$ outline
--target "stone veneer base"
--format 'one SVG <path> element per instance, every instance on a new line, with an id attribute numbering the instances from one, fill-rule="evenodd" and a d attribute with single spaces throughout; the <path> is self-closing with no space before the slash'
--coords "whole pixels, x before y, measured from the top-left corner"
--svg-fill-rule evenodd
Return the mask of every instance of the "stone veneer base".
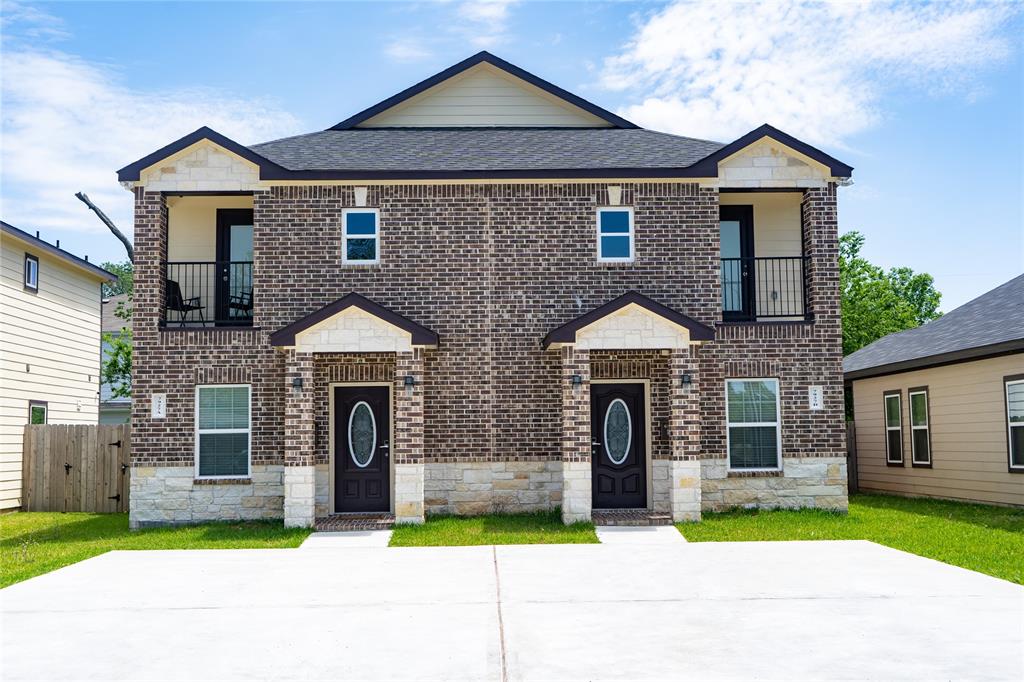
<path id="1" fill-rule="evenodd" d="M 845 457 L 817 458 L 783 458 L 783 475 L 763 476 L 729 476 L 725 459 L 706 459 L 701 461 L 701 506 L 704 511 L 720 511 L 738 507 L 755 508 L 818 508 L 846 511 L 848 507 L 847 466 Z"/>
<path id="2" fill-rule="evenodd" d="M 284 526 L 289 527 L 313 527 L 315 519 L 315 466 L 289 466 L 284 468 Z"/>
<path id="3" fill-rule="evenodd" d="M 283 465 L 258 465 L 252 467 L 252 474 L 246 482 L 196 483 L 194 467 L 135 467 L 130 469 L 129 496 L 129 520 L 131 528 L 195 523 L 204 521 L 281 519 L 284 515 Z"/>
<path id="4" fill-rule="evenodd" d="M 578 522 L 588 522 L 592 520 L 592 502 L 591 469 L 590 462 L 580 462 L 562 461 L 564 486 L 563 493 L 562 514 L 563 522 L 567 524 Z"/>

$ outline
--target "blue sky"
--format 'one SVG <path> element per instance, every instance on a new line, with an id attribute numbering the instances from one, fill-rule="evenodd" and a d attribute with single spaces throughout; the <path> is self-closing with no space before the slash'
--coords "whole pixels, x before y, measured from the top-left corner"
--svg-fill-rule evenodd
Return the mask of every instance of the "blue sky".
<path id="1" fill-rule="evenodd" d="M 131 226 L 131 196 L 117 185 L 114 170 L 204 124 L 246 144 L 326 127 L 484 48 L 646 127 L 726 142 L 766 121 L 824 149 L 855 167 L 855 186 L 841 190 L 840 227 L 867 235 L 866 256 L 885 267 L 903 265 L 935 275 L 946 311 L 1024 271 L 1024 60 L 1019 41 L 1024 22 L 1017 3 L 823 4 L 505 2 L 335 3 L 99 3 L 87 2 L 25 3 L 3 1 L 0 216 L 94 260 L 122 258 L 120 246 L 72 195 L 85 189 L 124 229 Z"/>

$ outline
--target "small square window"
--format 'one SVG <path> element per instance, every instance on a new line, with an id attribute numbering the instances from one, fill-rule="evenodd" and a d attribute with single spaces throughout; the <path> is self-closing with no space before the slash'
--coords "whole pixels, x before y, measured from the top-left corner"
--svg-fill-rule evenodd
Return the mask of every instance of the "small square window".
<path id="1" fill-rule="evenodd" d="M 39 267 L 39 262 L 37 257 L 26 253 L 24 264 L 24 289 L 32 291 L 38 291 Z"/>
<path id="2" fill-rule="evenodd" d="M 48 424 L 48 403 L 44 401 L 37 401 L 33 400 L 29 402 L 29 424 L 34 425 Z"/>
<path id="3" fill-rule="evenodd" d="M 634 260 L 635 250 L 634 243 L 633 208 L 599 208 L 597 215 L 598 239 L 598 262 L 630 262 Z"/>
<path id="4" fill-rule="evenodd" d="M 379 211 L 375 209 L 345 209 L 343 213 L 343 248 L 342 259 L 344 264 L 374 264 L 379 263 Z"/>

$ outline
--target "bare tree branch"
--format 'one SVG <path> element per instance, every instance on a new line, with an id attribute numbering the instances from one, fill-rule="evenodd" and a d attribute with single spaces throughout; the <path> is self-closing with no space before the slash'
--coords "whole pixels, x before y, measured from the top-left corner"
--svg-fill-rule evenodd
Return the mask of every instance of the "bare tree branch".
<path id="1" fill-rule="evenodd" d="M 129 260 L 134 263 L 134 250 L 131 242 L 104 213 L 101 209 L 94 204 L 84 192 L 79 192 L 74 195 L 90 209 L 96 213 L 99 218 L 108 228 L 123 244 L 127 252 Z"/>

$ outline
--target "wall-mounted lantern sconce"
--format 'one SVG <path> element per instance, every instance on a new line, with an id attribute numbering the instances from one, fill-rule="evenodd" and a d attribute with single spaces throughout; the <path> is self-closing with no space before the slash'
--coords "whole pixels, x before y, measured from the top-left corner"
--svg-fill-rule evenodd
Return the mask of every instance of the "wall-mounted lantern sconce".
<path id="1" fill-rule="evenodd" d="M 292 386 L 297 392 L 303 388 L 303 379 L 301 376 L 293 378 L 292 382 Z"/>
<path id="2" fill-rule="evenodd" d="M 577 389 L 581 387 L 583 383 L 583 377 L 577 374 L 571 376 L 571 384 L 574 389 Z"/>
<path id="3" fill-rule="evenodd" d="M 416 381 L 414 375 L 406 375 L 403 380 L 403 385 L 405 389 L 407 395 L 411 395 L 414 387 L 416 385 Z"/>
<path id="4" fill-rule="evenodd" d="M 688 388 L 692 383 L 692 376 L 689 372 L 684 372 L 681 376 L 681 385 Z"/>

